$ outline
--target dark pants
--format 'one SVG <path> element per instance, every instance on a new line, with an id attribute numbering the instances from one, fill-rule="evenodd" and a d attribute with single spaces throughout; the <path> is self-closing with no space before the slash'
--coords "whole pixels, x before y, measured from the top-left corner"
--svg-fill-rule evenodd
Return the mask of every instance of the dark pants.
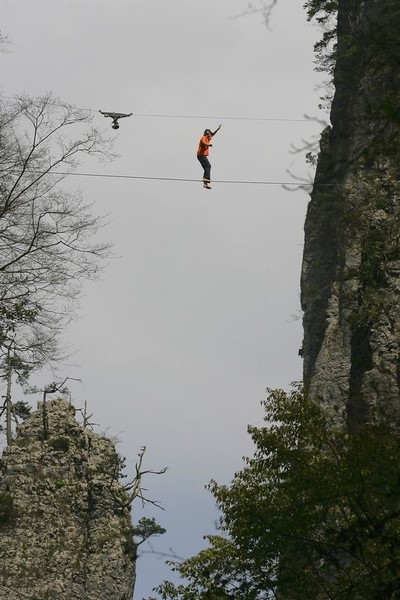
<path id="1" fill-rule="evenodd" d="M 207 156 L 201 155 L 197 155 L 197 157 L 202 166 L 204 170 L 204 177 L 203 175 L 204 180 L 206 180 L 210 181 L 211 179 L 211 165 L 209 161 Z"/>

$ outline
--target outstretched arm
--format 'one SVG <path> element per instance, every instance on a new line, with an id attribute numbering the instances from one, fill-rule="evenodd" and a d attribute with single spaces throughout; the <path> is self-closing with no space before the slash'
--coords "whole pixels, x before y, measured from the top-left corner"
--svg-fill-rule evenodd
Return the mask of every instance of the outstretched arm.
<path id="1" fill-rule="evenodd" d="M 222 126 L 222 124 L 220 124 L 217 129 L 213 132 L 211 132 L 212 136 L 213 136 L 219 131 Z"/>

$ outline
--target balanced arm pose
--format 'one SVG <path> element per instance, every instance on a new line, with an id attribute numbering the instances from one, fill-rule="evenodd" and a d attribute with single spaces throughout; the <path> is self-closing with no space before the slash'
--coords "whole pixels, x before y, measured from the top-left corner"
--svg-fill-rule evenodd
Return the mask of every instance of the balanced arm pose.
<path id="1" fill-rule="evenodd" d="M 200 139 L 197 151 L 197 157 L 199 161 L 203 168 L 203 187 L 207 189 L 211 189 L 210 183 L 211 181 L 211 164 L 208 159 L 209 153 L 209 148 L 213 146 L 211 142 L 213 137 L 220 129 L 222 125 L 220 124 L 214 132 L 209 129 L 205 130 L 203 135 Z"/>

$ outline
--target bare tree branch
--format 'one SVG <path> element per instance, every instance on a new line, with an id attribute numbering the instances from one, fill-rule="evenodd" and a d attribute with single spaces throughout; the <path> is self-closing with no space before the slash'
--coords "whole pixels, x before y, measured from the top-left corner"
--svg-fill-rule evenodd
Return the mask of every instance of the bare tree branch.
<path id="1" fill-rule="evenodd" d="M 255 6 L 250 2 L 249 2 L 246 10 L 239 14 L 230 18 L 234 19 L 241 18 L 249 15 L 260 14 L 262 15 L 264 23 L 268 29 L 270 25 L 270 21 L 273 9 L 277 3 L 277 0 L 259 0 L 259 6 Z"/>
<path id="2" fill-rule="evenodd" d="M 92 125 L 93 116 L 87 111 L 61 102 L 49 94 L 39 98 L 20 96 L 8 104 L 0 103 L 0 377 L 4 377 L 10 366 L 8 326 L 13 323 L 13 345 L 12 368 L 14 375 L 26 380 L 33 369 L 54 365 L 66 355 L 60 353 L 59 336 L 72 316 L 85 279 L 96 279 L 101 267 L 110 256 L 110 244 L 98 241 L 97 234 L 105 223 L 104 218 L 94 215 L 91 204 L 84 203 L 80 194 L 67 192 L 60 187 L 63 177 L 53 172 L 61 165 L 66 173 L 73 171 L 83 156 L 99 159 L 112 158 L 110 140 L 103 137 Z"/>
<path id="3" fill-rule="evenodd" d="M 147 504 L 153 505 L 163 510 L 165 510 L 158 501 L 152 500 L 146 497 L 143 492 L 147 492 L 147 489 L 142 487 L 142 481 L 143 475 L 150 474 L 154 474 L 159 475 L 163 474 L 167 471 L 168 467 L 164 467 L 163 469 L 157 471 L 153 470 L 142 470 L 142 464 L 144 455 L 146 450 L 146 446 L 142 446 L 138 454 L 139 458 L 138 462 L 135 465 L 135 476 L 131 481 L 124 486 L 126 491 L 129 493 L 128 496 L 127 505 L 130 505 L 136 498 L 140 498 L 142 505 Z"/>

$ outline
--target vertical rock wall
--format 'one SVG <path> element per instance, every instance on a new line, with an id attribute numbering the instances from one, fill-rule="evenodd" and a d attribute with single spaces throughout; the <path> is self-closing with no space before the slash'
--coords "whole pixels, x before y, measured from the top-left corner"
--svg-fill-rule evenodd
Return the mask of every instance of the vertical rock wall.
<path id="1" fill-rule="evenodd" d="M 400 3 L 396 0 L 339 0 L 337 62 L 334 76 L 335 92 L 331 113 L 331 126 L 323 132 L 315 182 L 305 223 L 305 242 L 301 281 L 301 299 L 304 312 L 304 381 L 306 392 L 321 402 L 341 426 L 353 427 L 372 418 L 400 421 L 400 93 Z"/>
<path id="2" fill-rule="evenodd" d="M 74 408 L 64 400 L 46 402 L 45 413 L 42 405 L 18 430 L 15 440 L 4 452 L 0 465 L 0 600 L 132 600 L 135 569 L 135 547 L 133 543 L 128 497 L 118 480 L 122 463 L 111 441 L 76 422 Z"/>

